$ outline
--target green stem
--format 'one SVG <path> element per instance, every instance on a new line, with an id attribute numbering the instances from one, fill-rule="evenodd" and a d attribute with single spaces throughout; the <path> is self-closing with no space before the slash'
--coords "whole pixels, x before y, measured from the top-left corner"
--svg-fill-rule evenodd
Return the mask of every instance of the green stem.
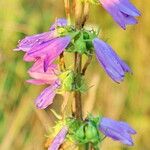
<path id="1" fill-rule="evenodd" d="M 89 56 L 85 64 L 84 65 L 84 66 L 82 70 L 82 75 L 85 75 L 85 73 L 88 67 L 92 60 L 92 56 Z"/>

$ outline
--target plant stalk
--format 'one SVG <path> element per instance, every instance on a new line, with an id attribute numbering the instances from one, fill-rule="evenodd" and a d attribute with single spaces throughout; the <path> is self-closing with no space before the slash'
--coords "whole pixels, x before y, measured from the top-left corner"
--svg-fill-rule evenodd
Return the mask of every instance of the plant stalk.
<path id="1" fill-rule="evenodd" d="M 71 23 L 70 12 L 71 14 L 70 7 L 70 0 L 64 0 L 65 11 L 68 23 L 69 26 Z"/>
<path id="2" fill-rule="evenodd" d="M 75 0 L 75 25 L 78 30 L 82 29 L 88 17 L 89 7 L 89 3 L 85 2 L 84 3 L 79 0 Z M 82 119 L 82 99 L 81 92 L 77 91 L 75 91 L 74 94 L 74 99 L 72 107 L 72 115 L 78 119 Z M 78 53 L 75 53 L 75 54 L 74 71 L 78 74 L 82 75 L 82 55 Z M 85 67 L 84 70 L 86 70 Z"/>
<path id="3" fill-rule="evenodd" d="M 84 3 L 79 0 L 75 0 L 75 25 L 78 30 L 82 29 L 83 28 L 86 21 L 87 21 L 89 10 L 89 3 L 85 2 Z M 74 94 L 74 98 L 72 110 L 72 115 L 76 118 L 82 120 L 82 97 L 81 92 L 77 91 L 75 91 Z M 85 72 L 91 60 L 91 57 L 88 61 L 83 68 L 83 71 L 82 68 L 82 56 L 81 54 L 76 52 L 75 54 L 74 65 L 74 70 L 76 74 L 78 74 L 82 75 L 82 73 L 85 74 Z M 84 148 L 87 149 L 92 150 L 91 144 L 89 144 Z"/>
<path id="4" fill-rule="evenodd" d="M 74 100 L 72 106 L 72 115 L 76 118 L 80 120 L 82 120 L 82 102 L 81 93 L 79 91 L 75 91 L 74 94 Z M 83 3 L 79 0 L 75 0 L 75 24 L 76 28 L 80 30 L 82 27 L 82 21 L 81 17 L 82 19 L 83 9 Z M 81 74 L 82 64 L 82 55 L 76 52 L 75 54 L 74 63 L 74 70 L 76 74 Z"/>

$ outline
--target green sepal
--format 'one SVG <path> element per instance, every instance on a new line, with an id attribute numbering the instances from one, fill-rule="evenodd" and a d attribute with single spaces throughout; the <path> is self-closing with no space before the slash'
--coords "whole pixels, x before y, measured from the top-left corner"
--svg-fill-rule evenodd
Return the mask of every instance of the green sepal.
<path id="1" fill-rule="evenodd" d="M 85 77 L 80 74 L 76 74 L 75 77 L 74 84 L 75 88 L 74 86 L 75 91 L 78 91 L 82 93 L 86 92 L 88 88 L 84 78 Z"/>
<path id="2" fill-rule="evenodd" d="M 86 143 L 85 140 L 85 134 L 84 127 L 85 125 L 83 123 L 83 126 L 82 124 L 76 132 L 75 135 L 75 140 L 76 140 L 80 143 Z"/>
<path id="3" fill-rule="evenodd" d="M 75 44 L 75 52 L 77 52 L 81 54 L 84 54 L 86 50 L 86 44 L 83 38 L 83 33 L 81 33 L 79 38 L 75 41 L 74 46 Z"/>
<path id="4" fill-rule="evenodd" d="M 61 88 L 58 90 L 63 91 L 72 91 L 73 89 L 74 78 L 74 74 L 72 70 L 68 70 L 64 72 L 59 75 L 59 79 L 61 80 Z"/>
<path id="5" fill-rule="evenodd" d="M 99 124 L 101 121 L 102 116 L 99 116 L 95 117 L 91 114 L 89 114 L 87 118 L 89 120 L 95 124 L 98 129 L 99 125 Z"/>

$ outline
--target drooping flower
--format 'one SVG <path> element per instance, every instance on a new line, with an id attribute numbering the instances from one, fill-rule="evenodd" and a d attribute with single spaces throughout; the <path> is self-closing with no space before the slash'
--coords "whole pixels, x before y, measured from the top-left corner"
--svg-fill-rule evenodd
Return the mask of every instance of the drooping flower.
<path id="1" fill-rule="evenodd" d="M 61 145 L 61 143 L 62 145 L 68 132 L 68 127 L 66 126 L 62 128 L 56 136 L 52 142 L 53 143 L 49 146 L 48 150 L 58 150 Z"/>
<path id="2" fill-rule="evenodd" d="M 138 21 L 134 18 L 137 16 L 140 16 L 140 13 L 132 3 L 128 0 L 99 0 L 102 5 L 108 12 L 119 25 L 124 29 L 126 29 L 126 25 L 131 24 L 136 24 L 137 22 Z"/>
<path id="3" fill-rule="evenodd" d="M 107 137 L 109 137 L 113 139 L 114 140 L 120 141 L 121 143 L 131 146 L 133 145 L 133 141 L 131 137 L 132 134 L 136 134 L 136 131 L 126 123 L 121 121 L 116 121 L 109 118 L 105 118 L 105 117 L 101 119 L 99 126 L 100 131 Z"/>
<path id="4" fill-rule="evenodd" d="M 94 49 L 95 47 L 96 56 L 99 62 L 102 66 L 106 72 L 112 79 L 113 80 L 117 82 L 121 82 L 124 78 L 125 74 L 125 72 L 131 72 L 131 70 L 125 62 L 119 58 L 119 57 L 111 47 L 103 41 L 97 38 L 96 37 L 93 41 Z"/>

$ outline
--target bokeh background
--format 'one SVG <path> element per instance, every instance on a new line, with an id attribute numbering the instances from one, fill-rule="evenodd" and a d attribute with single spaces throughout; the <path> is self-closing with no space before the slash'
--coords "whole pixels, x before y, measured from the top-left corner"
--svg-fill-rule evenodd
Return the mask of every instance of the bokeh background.
<path id="1" fill-rule="evenodd" d="M 37 110 L 34 105 L 34 100 L 36 97 L 44 87 L 31 85 L 24 81 L 29 78 L 27 71 L 31 64 L 27 63 L 22 60 L 23 54 L 22 52 L 14 52 L 13 50 L 16 46 L 19 39 L 29 35 L 45 31 L 47 31 L 50 25 L 55 19 L 57 17 L 65 17 L 64 9 L 62 0 L 0 0 L 0 150 L 43 150 L 46 136 L 50 128 L 53 126 L 56 119 L 50 110 L 50 108 L 55 108 L 58 113 L 63 97 L 58 95 L 53 105 L 45 111 Z M 91 6 L 89 19 L 87 26 L 96 26 L 101 28 L 101 37 L 106 40 L 131 67 L 133 71 L 133 75 L 127 75 L 124 82 L 120 84 L 114 83 L 104 72 L 95 58 L 93 60 L 87 71 L 87 80 L 89 85 L 95 85 L 87 91 L 89 92 L 83 95 L 84 110 L 85 114 L 90 111 L 91 111 L 95 114 L 103 113 L 105 116 L 126 121 L 132 125 L 136 130 L 138 135 L 134 136 L 135 146 L 133 147 L 128 147 L 124 146 L 118 142 L 114 142 L 108 138 L 102 143 L 102 150 L 150 150 L 150 78 L 150 27 L 150 1 L 146 0 L 131 0 L 140 9 L 142 16 L 138 19 L 139 21 L 138 25 L 128 27 L 126 31 L 122 30 L 100 6 Z M 70 55 L 70 60 L 72 60 Z"/>

